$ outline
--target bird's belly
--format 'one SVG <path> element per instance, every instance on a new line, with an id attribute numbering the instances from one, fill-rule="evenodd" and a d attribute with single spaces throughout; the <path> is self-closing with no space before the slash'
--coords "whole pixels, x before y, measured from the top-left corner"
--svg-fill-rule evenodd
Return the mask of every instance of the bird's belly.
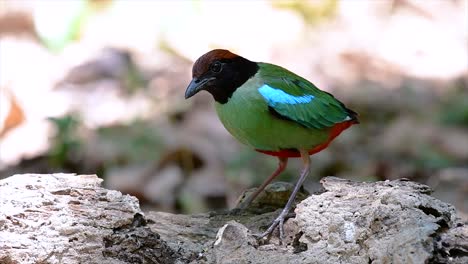
<path id="1" fill-rule="evenodd" d="M 256 149 L 270 151 L 279 151 L 283 149 L 304 149 L 308 150 L 326 142 L 329 138 L 329 130 L 322 130 L 306 128 L 292 121 L 284 120 L 278 118 L 272 115 L 268 110 L 268 106 L 263 101 L 247 100 L 237 100 L 237 103 L 216 104 L 216 108 L 219 118 L 227 130 L 239 141 Z"/>

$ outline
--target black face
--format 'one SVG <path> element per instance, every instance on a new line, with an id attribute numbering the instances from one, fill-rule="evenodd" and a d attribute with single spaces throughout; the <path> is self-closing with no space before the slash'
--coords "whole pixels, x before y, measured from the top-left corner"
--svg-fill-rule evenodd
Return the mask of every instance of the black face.
<path id="1" fill-rule="evenodd" d="M 208 91 L 214 98 L 218 102 L 222 104 L 226 103 L 232 95 L 236 89 L 242 85 L 258 71 L 258 65 L 254 62 L 253 62 L 224 50 L 214 50 L 200 57 L 195 63 L 193 69 L 193 78 L 186 91 L 185 98 L 189 98 L 202 90 Z"/>

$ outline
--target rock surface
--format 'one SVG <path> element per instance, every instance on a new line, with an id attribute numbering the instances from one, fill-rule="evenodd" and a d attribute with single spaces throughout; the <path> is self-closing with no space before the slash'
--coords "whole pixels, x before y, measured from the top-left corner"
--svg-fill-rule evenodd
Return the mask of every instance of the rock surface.
<path id="1" fill-rule="evenodd" d="M 274 235 L 268 243 L 257 241 L 253 235 L 265 229 L 279 211 L 266 208 L 251 208 L 243 213 L 235 210 L 194 215 L 177 215 L 159 212 L 141 212 L 136 198 L 100 187 L 102 180 L 93 175 L 53 174 L 45 175 L 26 174 L 16 175 L 0 181 L 0 264 L 21 263 L 468 263 L 468 227 L 457 215 L 454 207 L 430 196 L 431 191 L 427 186 L 403 180 L 368 183 L 359 183 L 332 177 L 322 178 L 323 192 L 311 195 L 296 206 L 296 216 L 288 220 L 285 226 L 286 238 L 282 246 Z"/>

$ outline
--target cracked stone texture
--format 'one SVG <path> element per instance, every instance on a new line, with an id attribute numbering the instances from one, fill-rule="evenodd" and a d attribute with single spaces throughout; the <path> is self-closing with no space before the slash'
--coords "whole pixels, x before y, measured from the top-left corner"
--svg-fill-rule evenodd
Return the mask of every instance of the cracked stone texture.
<path id="1" fill-rule="evenodd" d="M 257 241 L 253 235 L 264 230 L 280 211 L 270 208 L 250 208 L 246 211 L 229 211 L 192 215 L 177 215 L 159 212 L 141 213 L 137 200 L 133 197 L 100 187 L 101 180 L 93 175 L 52 174 L 48 175 L 27 174 L 14 176 L 0 181 L 0 264 L 21 263 L 468 263 L 468 226 L 458 218 L 454 207 L 430 196 L 431 190 L 425 185 L 403 180 L 368 183 L 359 183 L 332 177 L 322 178 L 323 192 L 311 195 L 298 204 L 295 210 L 296 216 L 288 220 L 285 226 L 286 238 L 283 245 L 279 245 L 277 237 L 273 236 L 269 242 Z M 288 185 L 284 188 L 270 188 L 270 191 L 281 190 L 281 198 Z"/>
<path id="2" fill-rule="evenodd" d="M 434 236 L 444 233 L 447 228 L 452 226 L 456 220 L 455 208 L 428 195 L 431 191 L 427 186 L 407 181 L 389 181 L 373 183 L 357 183 L 330 177 L 322 180 L 322 184 L 326 192 L 310 197 L 297 206 L 295 222 L 304 233 L 301 241 L 307 244 L 309 250 L 325 257 L 330 261 L 336 263 L 342 261 L 349 263 L 427 263 L 432 257 L 434 253 Z"/>
<path id="3" fill-rule="evenodd" d="M 35 174 L 23 174 L 10 177 L 0 181 L 0 263 L 117 263 L 125 263 L 115 259 L 106 259 L 102 257 L 103 237 L 113 233 L 113 228 L 132 223 L 134 214 L 140 212 L 138 200 L 132 196 L 124 195 L 117 191 L 103 189 L 100 185 L 102 180 L 94 175 L 54 174 L 43 175 Z"/>

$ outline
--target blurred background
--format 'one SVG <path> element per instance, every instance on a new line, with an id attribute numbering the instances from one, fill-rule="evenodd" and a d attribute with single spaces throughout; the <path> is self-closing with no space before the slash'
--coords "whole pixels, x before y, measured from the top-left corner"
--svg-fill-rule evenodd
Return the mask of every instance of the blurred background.
<path id="1" fill-rule="evenodd" d="M 435 196 L 456 206 L 466 218 L 468 207 L 468 0 L 434 0 L 340 1 L 336 0 L 244 1 L 130 1 L 122 0 L 26 1 L 0 0 L 0 179 L 18 173 L 39 173 L 68 172 L 97 175 L 105 180 L 103 185 L 139 197 L 143 208 L 173 212 L 194 213 L 234 206 L 239 195 L 246 189 L 260 184 L 277 166 L 277 159 L 257 153 L 234 140 L 218 121 L 209 93 L 201 93 L 190 100 L 184 100 L 184 91 L 191 78 L 191 66 L 196 58 L 214 48 L 228 49 L 249 59 L 279 64 L 305 77 L 322 89 L 330 92 L 360 114 L 361 124 L 346 131 L 327 149 L 312 157 L 312 172 L 304 187 L 316 191 L 320 177 L 332 175 L 354 180 L 369 181 L 404 178 L 427 184 L 435 189 Z M 279 180 L 293 182 L 298 178 L 300 160 L 291 160 L 289 167 Z"/>

